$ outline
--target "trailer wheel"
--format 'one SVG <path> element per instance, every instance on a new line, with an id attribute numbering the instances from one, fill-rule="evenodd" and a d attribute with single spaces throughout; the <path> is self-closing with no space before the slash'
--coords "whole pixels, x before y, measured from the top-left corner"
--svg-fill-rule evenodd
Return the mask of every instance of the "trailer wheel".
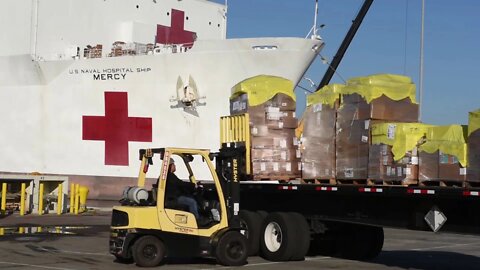
<path id="1" fill-rule="evenodd" d="M 276 212 L 268 215 L 262 226 L 262 235 L 260 240 L 261 254 L 265 259 L 272 261 L 288 261 L 292 256 L 294 252 L 296 238 L 295 230 L 297 229 L 293 219 L 292 221 L 292 216 L 285 213 Z"/>
<path id="2" fill-rule="evenodd" d="M 268 212 L 261 210 L 257 210 L 259 211 L 255 211 L 260 215 L 261 219 L 261 220 L 263 224 L 263 220 L 268 216 Z"/>
<path id="3" fill-rule="evenodd" d="M 239 213 L 240 223 L 242 227 L 242 234 L 244 234 L 247 239 L 247 248 L 249 256 L 253 256 L 257 255 L 259 251 L 260 239 L 261 221 L 261 217 L 258 213 L 244 210 L 241 210 Z"/>
<path id="4" fill-rule="evenodd" d="M 348 259 L 359 260 L 365 260 L 368 256 L 371 251 L 372 255 L 376 250 L 374 247 L 377 240 L 372 238 L 371 227 L 362 225 L 348 225 L 350 226 L 345 226 L 344 230 L 340 232 L 340 234 L 338 237 L 338 249 L 340 257 Z"/>
<path id="5" fill-rule="evenodd" d="M 165 255 L 165 247 L 163 243 L 157 238 L 153 236 L 143 236 L 137 240 L 133 246 L 132 250 L 132 254 L 135 262 L 138 266 L 145 267 L 153 267 L 159 265 L 162 261 Z"/>
<path id="6" fill-rule="evenodd" d="M 248 256 L 247 249 L 247 241 L 244 235 L 239 232 L 235 231 L 231 231 L 226 233 L 221 237 L 215 250 L 216 259 L 219 264 L 226 266 L 238 266 L 245 265 Z"/>
<path id="7" fill-rule="evenodd" d="M 370 260 L 376 258 L 381 251 L 383 247 L 384 241 L 384 231 L 382 227 L 371 227 L 369 229 L 372 241 L 365 257 L 366 260 Z"/>
<path id="8" fill-rule="evenodd" d="M 309 249 L 310 243 L 310 227 L 304 216 L 300 214 L 295 212 L 288 213 L 288 214 L 296 227 L 295 231 L 297 240 L 295 244 L 296 248 L 294 250 L 290 260 L 296 260 L 294 261 L 304 260 L 307 253 Z"/>

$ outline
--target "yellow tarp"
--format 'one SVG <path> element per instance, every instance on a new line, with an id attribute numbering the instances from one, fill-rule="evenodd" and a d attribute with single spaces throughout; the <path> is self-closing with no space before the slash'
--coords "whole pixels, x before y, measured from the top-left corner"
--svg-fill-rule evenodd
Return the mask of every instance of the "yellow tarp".
<path id="1" fill-rule="evenodd" d="M 276 94 L 281 93 L 285 94 L 289 96 L 294 100 L 296 100 L 293 83 L 289 80 L 284 78 L 273 76 L 264 75 L 260 75 L 245 80 L 239 83 L 232 88 L 231 93 L 232 93 L 231 97 L 232 99 L 244 93 L 248 93 L 248 98 L 249 106 L 256 106 L 264 103 L 274 97 Z"/>
<path id="2" fill-rule="evenodd" d="M 373 124 L 371 128 L 372 140 L 372 144 L 384 144 L 392 146 L 392 152 L 395 160 L 397 161 L 403 158 L 407 152 L 412 150 L 416 147 L 419 142 L 421 138 L 425 136 L 430 125 L 419 123 L 380 123 L 378 124 Z"/>
<path id="3" fill-rule="evenodd" d="M 340 96 L 343 92 L 342 91 L 345 86 L 346 85 L 340 84 L 330 84 L 323 87 L 318 91 L 307 96 L 307 106 L 309 106 L 313 104 L 324 104 L 328 105 L 332 107 L 336 100 L 340 98 Z"/>
<path id="4" fill-rule="evenodd" d="M 465 128 L 460 125 L 450 125 L 448 126 L 433 126 L 428 128 L 426 136 L 426 141 L 424 144 L 420 145 L 419 150 L 424 151 L 429 153 L 433 153 L 438 150 L 444 153 L 458 157 L 459 162 L 463 167 L 467 167 L 467 145 L 465 139 Z"/>
<path id="5" fill-rule="evenodd" d="M 416 88 L 409 77 L 391 74 L 378 74 L 368 76 L 349 79 L 346 86 L 342 91 L 345 94 L 352 94 L 356 93 L 360 95 L 369 103 L 373 100 L 384 95 L 393 100 L 401 100 L 409 97 L 412 102 L 416 103 Z"/>
<path id="6" fill-rule="evenodd" d="M 479 129 L 480 129 L 480 108 L 479 110 L 472 112 L 469 113 L 469 118 L 468 135 L 469 135 L 473 132 Z"/>

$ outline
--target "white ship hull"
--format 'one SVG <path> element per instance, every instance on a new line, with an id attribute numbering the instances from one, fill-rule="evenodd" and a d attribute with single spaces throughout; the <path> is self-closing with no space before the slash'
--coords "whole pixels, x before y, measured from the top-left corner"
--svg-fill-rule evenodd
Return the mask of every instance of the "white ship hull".
<path id="1" fill-rule="evenodd" d="M 272 75 L 287 78 L 296 85 L 321 48 L 321 41 L 292 38 L 263 38 L 259 39 L 248 39 L 197 41 L 189 52 L 165 54 L 57 61 L 34 61 L 30 55 L 0 56 L 0 117 L 3 127 L 0 136 L 0 171 L 16 173 L 38 172 L 48 174 L 71 175 L 70 181 L 79 182 L 90 187 L 90 198 L 117 198 L 123 185 L 136 183 L 132 179 L 138 175 L 138 148 L 167 146 L 218 149 L 219 145 L 219 117 L 229 114 L 230 89 L 240 81 L 258 75 Z M 171 101 L 172 97 L 176 97 L 179 78 L 183 82 L 194 81 L 199 97 L 203 97 L 193 111 L 177 106 L 179 101 Z M 114 120 L 110 123 L 106 107 L 122 98 L 127 98 L 127 106 L 118 105 L 112 110 L 122 110 L 126 119 Z M 123 133 L 150 128 L 150 134 L 130 135 Z M 105 131 L 97 131 L 98 120 L 108 126 Z M 112 188 L 112 181 L 118 184 Z"/>

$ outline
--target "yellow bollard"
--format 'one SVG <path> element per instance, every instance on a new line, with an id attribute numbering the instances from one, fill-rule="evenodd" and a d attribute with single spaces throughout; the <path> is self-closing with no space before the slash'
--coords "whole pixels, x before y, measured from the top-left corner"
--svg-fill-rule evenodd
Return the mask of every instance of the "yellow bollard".
<path id="1" fill-rule="evenodd" d="M 72 215 L 74 212 L 74 206 L 75 190 L 75 184 L 72 183 L 70 186 L 70 211 L 69 211 Z"/>
<path id="2" fill-rule="evenodd" d="M 24 234 L 25 232 L 25 227 L 19 227 L 19 232 L 20 234 Z"/>
<path id="3" fill-rule="evenodd" d="M 79 191 L 79 210 L 80 212 L 84 212 L 87 210 L 86 203 L 89 190 L 86 186 L 80 186 Z"/>
<path id="4" fill-rule="evenodd" d="M 43 215 L 43 199 L 44 187 L 44 183 L 40 183 L 39 185 L 38 204 L 38 213 L 39 215 Z"/>
<path id="5" fill-rule="evenodd" d="M 22 183 L 21 186 L 20 207 L 20 214 L 22 217 L 25 213 L 25 201 L 26 187 L 26 183 Z"/>
<path id="6" fill-rule="evenodd" d="M 78 215 L 79 211 L 79 186 L 80 186 L 79 184 L 75 184 L 75 190 L 74 207 L 74 214 Z"/>
<path id="7" fill-rule="evenodd" d="M 57 204 L 57 215 L 61 215 L 63 211 L 63 184 L 60 183 L 58 186 Z"/>
<path id="8" fill-rule="evenodd" d="M 1 210 L 2 214 L 5 214 L 6 210 L 6 203 L 7 187 L 7 183 L 2 183 L 2 189 L 1 206 Z"/>

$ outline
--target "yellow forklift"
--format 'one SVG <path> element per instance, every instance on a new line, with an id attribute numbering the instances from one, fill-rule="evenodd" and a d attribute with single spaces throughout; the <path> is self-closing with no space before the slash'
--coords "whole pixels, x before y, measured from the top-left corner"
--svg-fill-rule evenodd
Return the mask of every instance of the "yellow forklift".
<path id="1" fill-rule="evenodd" d="M 248 255 L 246 238 L 241 232 L 239 216 L 239 182 L 243 176 L 241 166 L 245 166 L 245 147 L 223 147 L 218 153 L 212 153 L 208 150 L 169 148 L 141 149 L 140 154 L 141 165 L 137 186 L 126 188 L 121 201 L 122 205 L 114 207 L 111 221 L 110 252 L 121 262 L 134 261 L 138 266 L 147 267 L 153 267 L 163 263 L 165 258 L 189 258 L 198 257 L 215 258 L 219 264 L 227 266 L 237 266 L 246 264 Z M 198 187 L 196 199 L 201 217 L 196 218 L 186 205 L 182 205 L 176 198 L 171 196 L 172 191 L 168 183 L 170 166 L 175 160 L 185 165 L 187 179 L 183 180 Z M 203 192 L 201 183 L 197 183 L 196 175 L 191 168 L 198 168 L 197 164 L 191 166 L 192 162 L 204 162 L 204 171 L 211 175 L 212 182 L 208 183 L 209 191 Z M 151 178 L 151 172 L 158 179 L 157 183 L 152 185 L 151 189 L 145 188 L 145 180 Z M 157 171 L 151 171 L 154 164 L 161 164 Z M 215 167 L 212 160 L 216 162 Z"/>

